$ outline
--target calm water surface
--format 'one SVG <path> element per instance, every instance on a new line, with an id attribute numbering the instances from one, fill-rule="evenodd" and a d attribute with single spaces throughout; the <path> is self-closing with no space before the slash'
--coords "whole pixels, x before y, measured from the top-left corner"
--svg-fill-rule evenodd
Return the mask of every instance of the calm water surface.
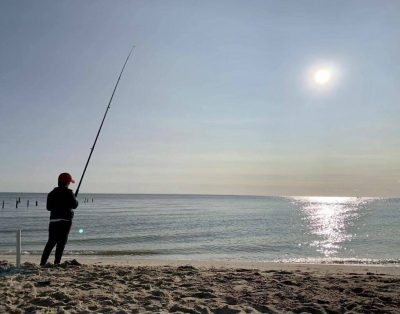
<path id="1" fill-rule="evenodd" d="M 70 253 L 87 254 L 122 255 L 169 259 L 207 259 L 222 260 L 340 262 L 391 263 L 398 264 L 400 257 L 400 199 L 340 197 L 272 197 L 173 195 L 144 195 L 80 194 L 80 205 L 77 210 L 66 250 Z M 15 229 L 22 228 L 23 251 L 27 254 L 40 254 L 46 241 L 49 215 L 45 208 L 46 194 L 0 193 L 0 206 L 4 202 L 4 208 L 0 210 L 0 253 L 15 253 Z M 21 200 L 17 209 L 15 203 L 19 196 Z"/>

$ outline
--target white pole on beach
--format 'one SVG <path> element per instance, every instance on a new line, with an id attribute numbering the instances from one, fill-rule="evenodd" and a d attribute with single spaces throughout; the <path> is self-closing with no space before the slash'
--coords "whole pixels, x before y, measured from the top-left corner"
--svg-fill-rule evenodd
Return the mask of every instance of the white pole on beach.
<path id="1" fill-rule="evenodd" d="M 19 268 L 21 263 L 21 229 L 18 229 L 16 235 L 16 264 L 17 268 Z"/>

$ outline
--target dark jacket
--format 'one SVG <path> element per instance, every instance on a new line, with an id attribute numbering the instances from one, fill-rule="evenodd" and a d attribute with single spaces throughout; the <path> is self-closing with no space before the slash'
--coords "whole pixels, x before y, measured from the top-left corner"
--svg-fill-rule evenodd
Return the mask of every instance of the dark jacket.
<path id="1" fill-rule="evenodd" d="M 61 219 L 72 220 L 74 213 L 73 209 L 76 209 L 78 206 L 78 202 L 75 197 L 72 190 L 65 187 L 56 187 L 48 194 L 47 199 L 47 210 L 51 212 L 50 219 Z"/>

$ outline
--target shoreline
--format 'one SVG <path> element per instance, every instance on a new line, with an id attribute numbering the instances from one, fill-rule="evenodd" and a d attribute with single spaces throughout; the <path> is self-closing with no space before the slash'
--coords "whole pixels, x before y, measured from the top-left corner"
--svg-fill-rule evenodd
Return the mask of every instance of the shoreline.
<path id="1" fill-rule="evenodd" d="M 199 260 L 181 259 L 177 260 L 157 258 L 138 258 L 128 255 L 110 256 L 88 255 L 64 255 L 62 261 L 76 260 L 82 264 L 93 265 L 127 266 L 130 267 L 159 267 L 166 266 L 177 267 L 189 265 L 194 267 L 203 269 L 216 268 L 233 269 L 237 268 L 248 269 L 257 269 L 265 271 L 271 270 L 282 271 L 305 271 L 328 274 L 331 273 L 340 274 L 347 273 L 364 274 L 368 273 L 381 274 L 400 276 L 400 265 L 364 264 L 315 263 L 276 262 L 262 262 L 234 260 Z M 26 262 L 35 264 L 39 264 L 40 255 L 21 255 L 21 264 Z M 16 256 L 12 254 L 0 254 L 0 261 L 6 261 L 15 265 L 16 260 Z M 52 262 L 54 254 L 52 254 L 48 260 Z"/>

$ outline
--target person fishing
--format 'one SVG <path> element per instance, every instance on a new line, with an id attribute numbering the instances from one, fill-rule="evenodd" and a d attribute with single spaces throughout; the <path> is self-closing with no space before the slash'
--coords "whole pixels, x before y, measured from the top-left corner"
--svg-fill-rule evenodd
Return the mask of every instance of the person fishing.
<path id="1" fill-rule="evenodd" d="M 74 215 L 74 211 L 72 210 L 78 208 L 78 202 L 72 190 L 68 188 L 70 184 L 75 182 L 69 173 L 61 173 L 58 178 L 58 187 L 54 188 L 47 196 L 47 203 L 46 207 L 50 214 L 49 232 L 48 239 L 41 258 L 40 265 L 44 267 L 55 245 L 56 247 L 54 264 L 60 264 L 64 249 L 67 242 Z"/>
<path id="2" fill-rule="evenodd" d="M 45 266 L 53 248 L 56 246 L 55 259 L 54 264 L 59 264 L 61 260 L 65 245 L 66 245 L 74 214 L 73 209 L 78 208 L 78 202 L 75 198 L 78 196 L 79 190 L 95 147 L 104 122 L 124 70 L 135 46 L 132 46 L 119 75 L 108 104 L 95 139 L 78 185 L 74 195 L 73 191 L 68 188 L 70 183 L 75 183 L 72 177 L 69 173 L 63 173 L 59 175 L 58 182 L 58 187 L 56 188 L 48 194 L 47 203 L 47 210 L 51 211 L 49 229 L 49 238 L 42 255 L 40 265 Z"/>

